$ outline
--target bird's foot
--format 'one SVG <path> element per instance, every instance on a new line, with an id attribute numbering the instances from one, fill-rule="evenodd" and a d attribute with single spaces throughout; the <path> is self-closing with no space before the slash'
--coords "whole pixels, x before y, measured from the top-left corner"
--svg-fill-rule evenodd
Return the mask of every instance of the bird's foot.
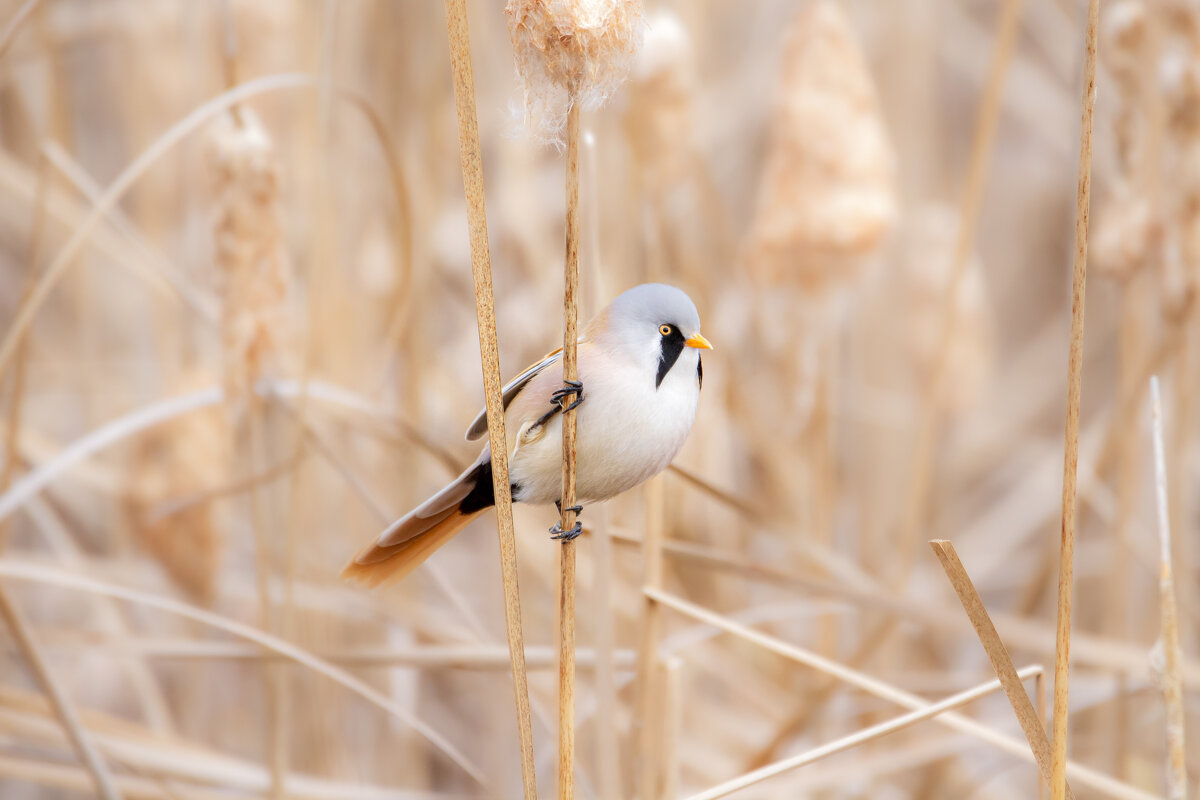
<path id="1" fill-rule="evenodd" d="M 557 404 L 564 413 L 572 410 L 582 403 L 584 398 L 582 381 L 564 381 L 564 387 L 551 394 L 551 402 Z M 572 397 L 576 398 L 567 405 L 567 399 Z"/>
<path id="2" fill-rule="evenodd" d="M 562 529 L 562 521 L 560 517 L 560 521 L 550 528 L 551 539 L 558 541 L 572 541 L 582 534 L 582 523 L 576 519 L 574 527 L 569 530 Z M 567 508 L 566 511 L 571 511 L 578 515 L 582 510 L 582 505 L 575 505 Z M 560 501 L 556 501 L 556 505 L 561 515 L 563 511 Z"/>

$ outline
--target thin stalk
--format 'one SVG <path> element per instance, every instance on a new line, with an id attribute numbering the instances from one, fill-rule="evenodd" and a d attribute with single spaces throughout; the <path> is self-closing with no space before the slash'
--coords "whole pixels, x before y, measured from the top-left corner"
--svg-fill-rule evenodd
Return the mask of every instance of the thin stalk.
<path id="1" fill-rule="evenodd" d="M 944 540 L 935 540 L 930 543 L 973 626 L 1001 683 L 1034 755 L 1041 775 L 1039 785 L 1048 784 L 1050 779 L 1050 746 L 1042 720 L 1026 692 L 1009 653 L 990 618 L 975 587 L 951 543 Z M 1068 786 L 1067 797 L 1073 796 Z"/>
<path id="2" fill-rule="evenodd" d="M 640 800 L 654 800 L 654 788 L 657 782 L 656 765 L 651 757 L 654 747 L 654 731 L 653 720 L 655 667 L 658 661 L 658 646 L 661 633 L 661 609 L 649 591 L 662 589 L 663 579 L 663 508 L 664 492 L 663 477 L 656 476 L 646 483 L 644 493 L 644 539 L 642 543 L 643 563 L 643 615 L 638 654 L 636 731 L 638 738 L 638 775 Z"/>
<path id="3" fill-rule="evenodd" d="M 333 681 L 408 725 L 482 786 L 486 783 L 482 771 L 445 737 L 410 711 L 402 704 L 346 671 L 302 648 L 260 629 L 177 600 L 96 580 L 64 571 L 35 564 L 0 558 L 0 577 L 67 588 L 92 594 L 116 598 L 148 608 L 160 610 L 230 634 L 258 645 Z"/>
<path id="4" fill-rule="evenodd" d="M 460 155 L 467 204 L 476 311 L 492 464 L 493 488 L 497 515 L 508 642 L 513 672 L 525 800 L 536 800 L 536 772 L 533 749 L 531 717 L 521 618 L 515 540 L 499 359 L 485 203 L 482 158 L 477 119 L 466 4 L 466 0 L 445 0 L 456 106 L 460 137 Z"/>
<path id="5" fill-rule="evenodd" d="M 690 796 L 686 800 L 717 800 L 793 769 L 810 764 L 903 729 L 922 721 L 932 718 L 992 693 L 1002 688 L 998 679 L 956 694 L 936 703 L 869 727 L 797 755 L 766 766 L 733 779 L 703 792 Z M 1041 666 L 1029 666 L 1020 671 L 1017 675 L 1026 678 L 1042 674 Z"/>
<path id="6" fill-rule="evenodd" d="M 559 622 L 559 726 L 558 795 L 561 800 L 574 798 L 574 723 L 576 560 L 574 539 L 563 539 L 560 550 Z M 567 119 L 566 166 L 566 247 L 564 293 L 563 383 L 578 380 L 577 343 L 579 264 L 579 104 L 572 103 Z M 562 422 L 563 455 L 560 529 L 570 531 L 576 523 L 576 439 L 577 427 L 576 410 L 564 410 Z"/>
<path id="7" fill-rule="evenodd" d="M 30 633 L 27 625 L 10 599 L 5 588 L 0 585 L 0 611 L 32 675 L 40 686 L 59 721 L 72 747 L 90 775 L 97 795 L 105 800 L 119 800 L 120 796 L 105 762 L 82 727 L 78 715 L 62 689 L 49 671 Z"/>
<path id="8" fill-rule="evenodd" d="M 1057 605 L 1052 749 L 1051 796 L 1053 800 L 1063 800 L 1067 792 L 1066 777 L 1068 723 L 1069 668 L 1078 459 L 1088 224 L 1089 220 L 1093 118 L 1094 111 L 1099 0 L 1090 0 L 1085 38 L 1086 50 L 1077 189 L 1071 323 L 1068 369 L 1068 400 L 1066 413 L 1059 571 Z"/>
<path id="9" fill-rule="evenodd" d="M 1185 736 L 1185 714 L 1181 665 L 1182 660 L 1172 563 L 1171 536 L 1162 412 L 1158 379 L 1155 375 L 1150 382 L 1156 493 L 1157 518 L 1160 540 L 1160 598 L 1162 625 L 1162 643 L 1165 654 L 1163 681 L 1164 700 L 1166 708 L 1166 733 L 1168 756 L 1168 788 L 1167 797 L 1171 800 L 1187 800 L 1187 780 Z"/>
<path id="10" fill-rule="evenodd" d="M 644 589 L 644 593 L 659 603 L 700 622 L 710 625 L 771 652 L 829 675 L 869 693 L 913 711 L 925 709 L 928 704 L 918 696 L 798 646 L 760 632 L 736 621 L 666 592 L 655 589 Z M 948 713 L 937 717 L 939 723 L 970 735 L 1027 762 L 1036 761 L 1027 744 L 959 714 Z M 1131 800 L 1156 800 L 1156 796 L 1073 761 L 1067 768 L 1075 782 L 1114 798 L 1127 798 Z"/>

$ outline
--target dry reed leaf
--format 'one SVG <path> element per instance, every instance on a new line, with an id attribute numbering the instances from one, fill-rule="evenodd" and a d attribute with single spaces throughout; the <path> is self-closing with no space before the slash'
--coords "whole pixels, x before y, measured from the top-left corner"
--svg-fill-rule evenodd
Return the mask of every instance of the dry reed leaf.
<path id="1" fill-rule="evenodd" d="M 173 513 L 163 513 L 172 502 L 192 497 L 218 484 L 222 478 L 227 457 L 224 445 L 228 439 L 221 418 L 210 411 L 186 415 L 151 429 L 138 436 L 127 473 L 124 506 L 138 544 L 159 562 L 173 582 L 196 602 L 206 605 L 213 599 L 223 547 L 223 526 L 214 520 L 212 505 L 207 502 L 186 503 Z M 208 385 L 211 381 L 203 380 L 194 385 Z"/>
<path id="2" fill-rule="evenodd" d="M 224 360 L 226 403 L 233 420 L 242 419 L 249 405 L 253 382 L 270 371 L 291 334 L 286 302 L 290 275 L 280 216 L 278 167 L 274 144 L 259 119 L 244 106 L 219 118 L 210 131 L 209 152 L 216 198 L 215 261 L 223 307 L 221 330 Z"/>
<path id="3" fill-rule="evenodd" d="M 757 208 L 744 255 L 752 274 L 769 284 L 792 283 L 814 293 L 850 283 L 891 227 L 896 215 L 896 169 L 894 148 L 885 129 L 877 91 L 861 47 L 840 6 L 831 0 L 816 0 L 798 14 L 784 46 L 771 131 L 771 143 L 761 177 Z"/>
<path id="4" fill-rule="evenodd" d="M 903 328 L 918 380 L 925 384 L 936 379 L 941 348 L 945 347 L 945 375 L 952 376 L 937 396 L 946 411 L 960 411 L 970 406 L 979 395 L 991 370 L 995 346 L 995 323 L 983 275 L 983 265 L 977 253 L 968 258 L 952 311 L 951 329 L 954 333 L 946 343 L 942 342 L 941 310 L 951 282 L 959 215 L 947 206 L 931 205 L 918 210 L 907 219 L 898 236 L 899 253 L 886 279 L 891 288 L 887 293 L 888 302 L 906 310 Z"/>
<path id="5" fill-rule="evenodd" d="M 642 38 L 642 4 L 640 0 L 509 0 L 506 9 L 517 69 L 524 92 L 526 124 L 547 141 L 558 142 L 564 129 L 568 112 L 575 102 L 588 111 L 603 104 L 626 79 Z"/>

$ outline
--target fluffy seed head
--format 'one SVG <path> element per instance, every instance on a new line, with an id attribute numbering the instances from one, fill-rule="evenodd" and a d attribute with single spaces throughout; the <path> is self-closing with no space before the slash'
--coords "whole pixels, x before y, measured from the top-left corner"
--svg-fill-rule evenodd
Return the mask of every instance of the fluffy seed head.
<path id="1" fill-rule="evenodd" d="M 894 150 L 884 126 L 877 93 L 860 46 L 839 5 L 831 0 L 814 0 L 800 12 L 784 46 L 768 155 L 764 166 L 756 211 L 745 254 L 752 273 L 768 283 L 790 282 L 812 292 L 847 282 L 881 241 L 896 216 L 896 174 Z"/>
<path id="2" fill-rule="evenodd" d="M 642 3 L 638 0 L 509 0 L 506 9 L 517 69 L 524 91 L 526 123 L 548 140 L 557 140 L 564 126 L 567 113 L 574 102 L 586 110 L 597 108 L 611 96 L 627 76 L 642 35 Z"/>
<path id="3" fill-rule="evenodd" d="M 246 408 L 254 383 L 278 353 L 289 329 L 286 301 L 289 272 L 280 219 L 277 163 L 274 146 L 264 127 L 250 110 L 242 108 L 236 118 L 228 114 L 216 123 L 211 135 L 209 150 L 216 196 L 215 259 L 222 302 L 222 340 L 224 353 L 226 402 L 234 420 L 241 417 Z"/>

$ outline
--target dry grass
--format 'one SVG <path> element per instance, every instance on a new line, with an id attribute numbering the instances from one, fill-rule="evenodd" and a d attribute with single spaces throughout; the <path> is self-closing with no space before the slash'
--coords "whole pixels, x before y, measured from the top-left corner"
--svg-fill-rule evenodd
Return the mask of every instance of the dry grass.
<path id="1" fill-rule="evenodd" d="M 649 279 L 677 283 L 696 300 L 710 340 L 699 418 L 674 470 L 584 516 L 590 532 L 576 543 L 572 782 L 577 798 L 1000 798 L 1037 796 L 1047 681 L 1012 666 L 1053 662 L 1067 386 L 1079 392 L 1069 695 L 1065 773 L 1078 797 L 1196 796 L 1200 705 L 1200 536 L 1198 532 L 1200 185 L 1200 16 L 1189 3 L 1102 2 L 1093 152 L 1094 257 L 1070 384 L 1063 364 L 1072 318 L 1072 264 L 1087 2 L 660 1 L 566 42 L 555 2 L 514 4 L 524 61 L 550 46 L 562 87 L 583 79 L 604 108 L 579 112 L 578 311 L 582 323 L 620 290 Z M 555 510 L 517 507 L 476 523 L 408 579 L 374 595 L 337 580 L 339 566 L 385 523 L 441 486 L 478 452 L 459 437 L 486 394 L 495 417 L 501 381 L 563 338 L 564 155 L 540 140 L 558 135 L 567 110 L 541 103 L 551 126 L 531 136 L 512 108 L 524 103 L 505 12 L 494 2 L 448 1 L 458 33 L 453 59 L 441 3 L 142 0 L 0 0 L 0 580 L 20 633 L 0 633 L 0 797 L 15 800 L 111 795 L 127 798 L 459 798 L 552 796 L 558 767 L 558 545 L 547 541 Z M 925 540 L 953 540 L 965 615 Z M 1148 377 L 1162 378 L 1161 458 L 1152 459 Z M 591 57 L 608 52 L 614 69 L 592 74 Z M 1020 716 L 997 693 L 995 662 Z M 1165 665 L 1151 658 L 1163 626 Z"/>

